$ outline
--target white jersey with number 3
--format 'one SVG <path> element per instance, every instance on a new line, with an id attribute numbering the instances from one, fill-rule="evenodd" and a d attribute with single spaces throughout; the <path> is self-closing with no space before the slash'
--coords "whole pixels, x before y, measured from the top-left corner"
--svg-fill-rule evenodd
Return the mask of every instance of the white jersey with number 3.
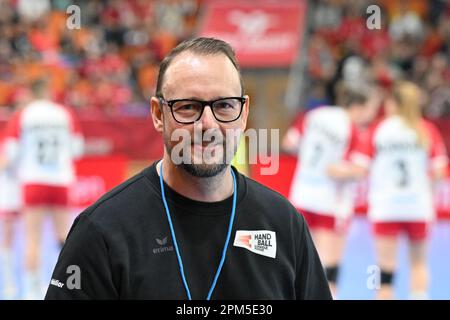
<path id="1" fill-rule="evenodd" d="M 368 217 L 374 222 L 405 221 L 431 221 L 434 217 L 434 211 L 430 173 L 432 166 L 447 166 L 447 159 L 444 145 L 438 131 L 430 122 L 422 121 L 420 125 L 425 129 L 428 143 L 427 147 L 420 145 L 416 132 L 405 124 L 399 116 L 391 116 L 378 123 L 371 131 L 368 137 L 368 141 L 351 157 L 357 163 L 370 168 L 368 201 L 369 205 Z"/>
<path id="2" fill-rule="evenodd" d="M 5 149 L 7 158 L 17 166 L 19 181 L 23 184 L 38 184 L 60 186 L 69 186 L 75 179 L 73 159 L 81 154 L 82 144 L 82 138 L 79 125 L 68 108 L 46 100 L 38 100 L 31 103 L 13 116 L 8 125 L 6 134 Z"/>
<path id="3" fill-rule="evenodd" d="M 306 114 L 302 125 L 299 129 L 300 141 L 299 157 L 300 163 L 296 168 L 290 193 L 290 200 L 297 208 L 320 214 L 345 218 L 352 214 L 354 193 L 353 186 L 348 183 L 340 183 L 328 176 L 327 170 L 330 165 L 341 163 L 347 156 L 355 145 L 356 129 L 345 110 L 339 107 L 328 106 L 315 109 Z"/>

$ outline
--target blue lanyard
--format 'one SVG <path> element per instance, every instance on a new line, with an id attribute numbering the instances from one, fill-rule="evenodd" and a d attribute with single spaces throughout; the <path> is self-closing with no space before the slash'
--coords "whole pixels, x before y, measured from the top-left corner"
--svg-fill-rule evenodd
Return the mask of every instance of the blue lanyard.
<path id="1" fill-rule="evenodd" d="M 177 242 L 173 225 L 170 213 L 166 199 L 165 194 L 163 183 L 163 166 L 161 161 L 160 183 L 162 199 L 165 209 L 175 249 L 179 266 L 180 272 L 185 289 L 189 300 L 193 300 L 192 299 L 188 284 L 185 276 L 183 264 L 181 256 Z M 231 170 L 233 181 L 233 190 L 232 208 L 228 230 L 226 239 L 222 253 L 221 261 L 220 262 L 213 281 L 208 293 L 206 300 L 210 300 L 218 279 L 224 263 L 231 234 L 236 208 L 236 178 L 234 173 L 232 169 Z"/>

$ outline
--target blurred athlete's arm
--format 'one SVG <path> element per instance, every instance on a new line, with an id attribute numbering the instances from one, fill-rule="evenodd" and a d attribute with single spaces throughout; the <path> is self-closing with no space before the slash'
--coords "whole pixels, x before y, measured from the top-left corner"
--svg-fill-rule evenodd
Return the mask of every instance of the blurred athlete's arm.
<path id="1" fill-rule="evenodd" d="M 327 169 L 327 173 L 331 178 L 342 181 L 345 180 L 358 180 L 367 176 L 372 155 L 373 149 L 371 146 L 372 130 L 369 130 L 364 136 L 353 124 L 352 128 L 352 132 L 347 152 L 342 162 L 330 165 Z"/>
<path id="2" fill-rule="evenodd" d="M 289 128 L 282 141 L 282 150 L 287 153 L 296 155 L 297 154 L 299 150 L 300 140 L 300 135 L 297 129 L 293 128 Z"/>
<path id="3" fill-rule="evenodd" d="M 302 133 L 303 133 L 304 120 L 305 116 L 304 114 L 300 114 L 293 123 L 288 129 L 282 140 L 281 148 L 285 152 L 290 154 L 297 155 L 299 151 Z"/>
<path id="4" fill-rule="evenodd" d="M 4 171 L 8 166 L 8 162 L 7 158 L 2 154 L 4 153 L 0 154 L 0 172 Z"/>
<path id="5" fill-rule="evenodd" d="M 331 178 L 338 180 L 358 180 L 363 178 L 367 176 L 368 172 L 367 166 L 353 163 L 351 162 L 342 162 L 342 163 L 330 165 L 328 168 L 327 173 Z"/>
<path id="6" fill-rule="evenodd" d="M 429 154 L 431 167 L 430 168 L 430 173 L 431 177 L 434 181 L 441 180 L 447 176 L 448 164 L 448 157 L 445 145 L 442 136 L 439 132 L 437 128 L 432 124 L 427 122 L 428 129 L 430 138 L 430 150 Z"/>
<path id="7" fill-rule="evenodd" d="M 20 128 L 20 123 L 21 111 L 14 113 L 9 121 L 8 121 L 5 132 L 5 138 L 2 144 L 1 150 L 0 163 L 0 171 L 14 164 L 18 160 L 19 156 L 19 150 Z"/>

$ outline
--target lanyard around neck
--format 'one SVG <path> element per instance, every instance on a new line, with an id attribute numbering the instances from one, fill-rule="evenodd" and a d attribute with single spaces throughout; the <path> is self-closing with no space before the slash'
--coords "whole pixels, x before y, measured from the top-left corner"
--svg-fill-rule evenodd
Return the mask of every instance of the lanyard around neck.
<path id="1" fill-rule="evenodd" d="M 180 251 L 177 242 L 175 232 L 172 221 L 165 195 L 163 180 L 163 165 L 161 161 L 160 183 L 162 200 L 164 205 L 173 241 L 176 253 L 179 266 L 180 272 L 185 289 L 189 300 L 192 300 L 191 294 L 189 288 L 184 271 L 184 269 Z M 232 208 L 228 230 L 225 242 L 222 253 L 222 256 L 213 281 L 209 290 L 206 300 L 210 300 L 218 279 L 224 263 L 231 234 L 236 208 L 236 199 L 237 195 L 236 188 L 236 178 L 234 173 L 231 168 L 231 172 L 233 179 L 233 190 Z"/>

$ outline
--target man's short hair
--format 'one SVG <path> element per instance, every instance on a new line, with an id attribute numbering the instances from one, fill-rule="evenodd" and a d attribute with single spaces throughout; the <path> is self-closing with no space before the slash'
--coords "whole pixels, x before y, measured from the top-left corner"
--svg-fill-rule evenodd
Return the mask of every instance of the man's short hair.
<path id="1" fill-rule="evenodd" d="M 177 56 L 181 53 L 189 51 L 201 55 L 208 55 L 223 54 L 227 56 L 230 60 L 238 72 L 241 86 L 241 94 L 244 94 L 242 78 L 240 72 L 240 68 L 233 48 L 225 41 L 213 38 L 200 37 L 197 38 L 186 40 L 177 45 L 163 60 L 160 65 L 156 89 L 156 96 L 162 96 L 162 87 L 166 71 L 173 60 Z"/>

